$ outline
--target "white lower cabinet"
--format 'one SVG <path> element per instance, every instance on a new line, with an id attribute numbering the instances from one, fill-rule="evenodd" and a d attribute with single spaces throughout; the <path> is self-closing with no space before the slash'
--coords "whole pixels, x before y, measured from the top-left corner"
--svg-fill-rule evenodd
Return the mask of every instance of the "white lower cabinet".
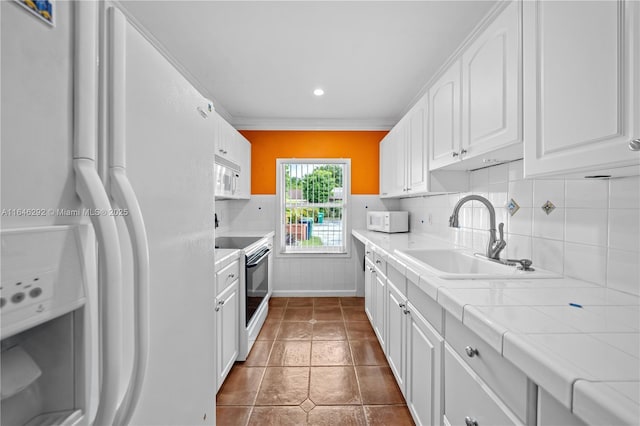
<path id="1" fill-rule="evenodd" d="M 439 334 L 419 312 L 417 308 L 406 299 L 406 278 L 402 276 L 392 267 L 388 267 L 386 302 L 386 347 L 385 352 L 391 369 L 403 394 L 415 422 L 419 425 L 442 425 L 442 415 L 441 382 L 443 339 Z"/>
<path id="2" fill-rule="evenodd" d="M 415 422 L 419 425 L 442 425 L 442 356 L 444 344 L 444 340 L 411 303 L 407 301 L 406 344 L 406 368 L 405 395 L 406 401 Z"/>
<path id="3" fill-rule="evenodd" d="M 405 335 L 406 323 L 406 301 L 404 296 L 388 278 L 387 285 L 387 295 L 386 299 L 387 319 L 387 344 L 386 353 L 388 362 L 401 390 L 406 398 L 405 385 L 405 369 L 404 364 L 406 341 Z"/>
<path id="4" fill-rule="evenodd" d="M 220 293 L 216 299 L 216 343 L 217 351 L 216 368 L 217 390 L 218 390 L 238 357 L 239 349 L 239 279 L 236 279 L 233 283 Z"/>
<path id="5" fill-rule="evenodd" d="M 377 246 L 368 251 L 365 263 L 365 308 L 416 425 L 463 425 L 467 426 L 552 425 L 554 418 L 563 419 L 551 408 L 538 419 L 537 387 L 520 369 L 455 317 L 447 313 L 414 282 L 415 278 L 392 256 L 381 253 Z"/>
<path id="6" fill-rule="evenodd" d="M 375 280 L 373 284 L 373 298 L 374 304 L 373 327 L 383 349 L 386 349 L 385 322 L 386 278 L 378 272 L 375 275 Z"/>
<path id="7" fill-rule="evenodd" d="M 444 392 L 444 424 L 453 426 L 457 425 L 472 426 L 519 425 L 523 424 L 502 402 L 486 384 L 458 355 L 455 350 L 445 343 L 444 356 L 444 375 L 445 379 Z"/>

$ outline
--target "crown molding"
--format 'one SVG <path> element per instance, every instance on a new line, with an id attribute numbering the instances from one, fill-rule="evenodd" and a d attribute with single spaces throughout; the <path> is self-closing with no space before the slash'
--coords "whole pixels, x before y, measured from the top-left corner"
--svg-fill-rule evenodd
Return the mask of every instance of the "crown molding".
<path id="1" fill-rule="evenodd" d="M 307 130 L 326 131 L 330 130 L 351 131 L 389 131 L 397 122 L 397 120 L 381 119 L 323 119 L 301 118 L 268 118 L 232 117 L 230 122 L 237 130 Z"/>

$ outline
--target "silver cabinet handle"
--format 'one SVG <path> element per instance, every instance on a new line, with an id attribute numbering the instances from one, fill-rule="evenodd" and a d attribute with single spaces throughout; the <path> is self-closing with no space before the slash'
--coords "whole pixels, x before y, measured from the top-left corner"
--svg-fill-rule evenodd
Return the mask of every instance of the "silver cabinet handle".
<path id="1" fill-rule="evenodd" d="M 454 158 L 459 156 L 459 153 L 455 152 L 453 152 L 452 154 L 452 158 L 453 156 Z"/>
<path id="2" fill-rule="evenodd" d="M 471 358 L 478 355 L 479 353 L 477 349 L 470 346 L 466 346 L 465 349 L 467 356 Z"/>
<path id="3" fill-rule="evenodd" d="M 399 306 L 401 308 L 405 308 L 406 306 L 406 304 L 404 303 L 399 303 L 398 307 Z"/>
<path id="4" fill-rule="evenodd" d="M 377 264 L 381 264 L 382 262 L 378 259 L 374 262 Z"/>
<path id="5" fill-rule="evenodd" d="M 467 150 L 466 149 L 462 149 L 460 152 L 460 156 L 461 156 L 467 153 Z"/>
<path id="6" fill-rule="evenodd" d="M 405 315 L 410 314 L 410 310 L 405 308 L 403 311 L 403 312 Z"/>
<path id="7" fill-rule="evenodd" d="M 478 426 L 478 424 L 477 420 L 471 417 L 467 416 L 466 418 L 465 416 L 465 425 L 468 426 Z"/>
<path id="8" fill-rule="evenodd" d="M 230 273 L 228 276 L 228 278 L 234 278 L 235 276 L 235 274 L 234 273 Z"/>
<path id="9" fill-rule="evenodd" d="M 636 139 L 634 139 L 629 142 L 629 149 L 632 151 L 640 151 L 640 138 Z"/>

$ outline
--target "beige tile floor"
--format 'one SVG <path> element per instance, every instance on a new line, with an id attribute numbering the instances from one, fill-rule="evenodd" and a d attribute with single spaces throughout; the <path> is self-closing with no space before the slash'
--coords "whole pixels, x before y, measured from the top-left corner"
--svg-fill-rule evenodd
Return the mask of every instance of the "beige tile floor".
<path id="1" fill-rule="evenodd" d="M 401 426 L 414 424 L 380 346 L 364 312 L 364 298 L 272 298 L 266 322 L 247 360 L 235 364 L 217 396 L 217 424 L 222 426 L 241 425 L 386 425 Z"/>

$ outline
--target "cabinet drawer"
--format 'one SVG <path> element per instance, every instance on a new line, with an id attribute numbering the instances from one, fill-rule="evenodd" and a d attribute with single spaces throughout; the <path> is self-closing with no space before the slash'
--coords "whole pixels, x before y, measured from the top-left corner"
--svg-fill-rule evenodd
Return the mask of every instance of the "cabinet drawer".
<path id="1" fill-rule="evenodd" d="M 437 332 L 443 335 L 443 310 L 441 306 L 414 283 L 410 280 L 407 280 L 407 297 L 419 312 L 431 325 Z"/>
<path id="2" fill-rule="evenodd" d="M 447 313 L 445 319 L 445 340 L 468 365 L 487 384 L 522 421 L 526 420 L 527 400 L 527 376 L 509 361 L 505 359 L 489 345 L 471 331 L 453 316 Z M 470 352 L 475 350 L 471 355 L 467 353 L 467 347 Z"/>
<path id="3" fill-rule="evenodd" d="M 374 251 L 373 254 L 373 261 L 378 273 L 384 275 L 386 278 L 387 272 L 387 263 L 385 257 L 381 253 Z"/>
<path id="4" fill-rule="evenodd" d="M 240 259 L 236 259 L 216 272 L 216 297 L 236 280 L 240 277 Z"/>
<path id="5" fill-rule="evenodd" d="M 445 341 L 444 367 L 445 387 L 444 398 L 445 402 L 444 415 L 447 424 L 453 426 L 471 424 L 475 424 L 479 426 L 512 425 L 519 425 L 523 424 L 502 402 L 483 381 L 457 354 Z"/>
<path id="6" fill-rule="evenodd" d="M 368 244 L 367 244 L 365 248 L 365 258 L 369 260 L 373 263 L 374 261 L 374 251 L 372 246 Z"/>
<path id="7" fill-rule="evenodd" d="M 387 277 L 388 281 L 392 282 L 393 284 L 401 294 L 403 298 L 406 298 L 407 291 L 406 286 L 406 279 L 403 273 L 402 273 L 388 263 L 387 266 Z"/>

